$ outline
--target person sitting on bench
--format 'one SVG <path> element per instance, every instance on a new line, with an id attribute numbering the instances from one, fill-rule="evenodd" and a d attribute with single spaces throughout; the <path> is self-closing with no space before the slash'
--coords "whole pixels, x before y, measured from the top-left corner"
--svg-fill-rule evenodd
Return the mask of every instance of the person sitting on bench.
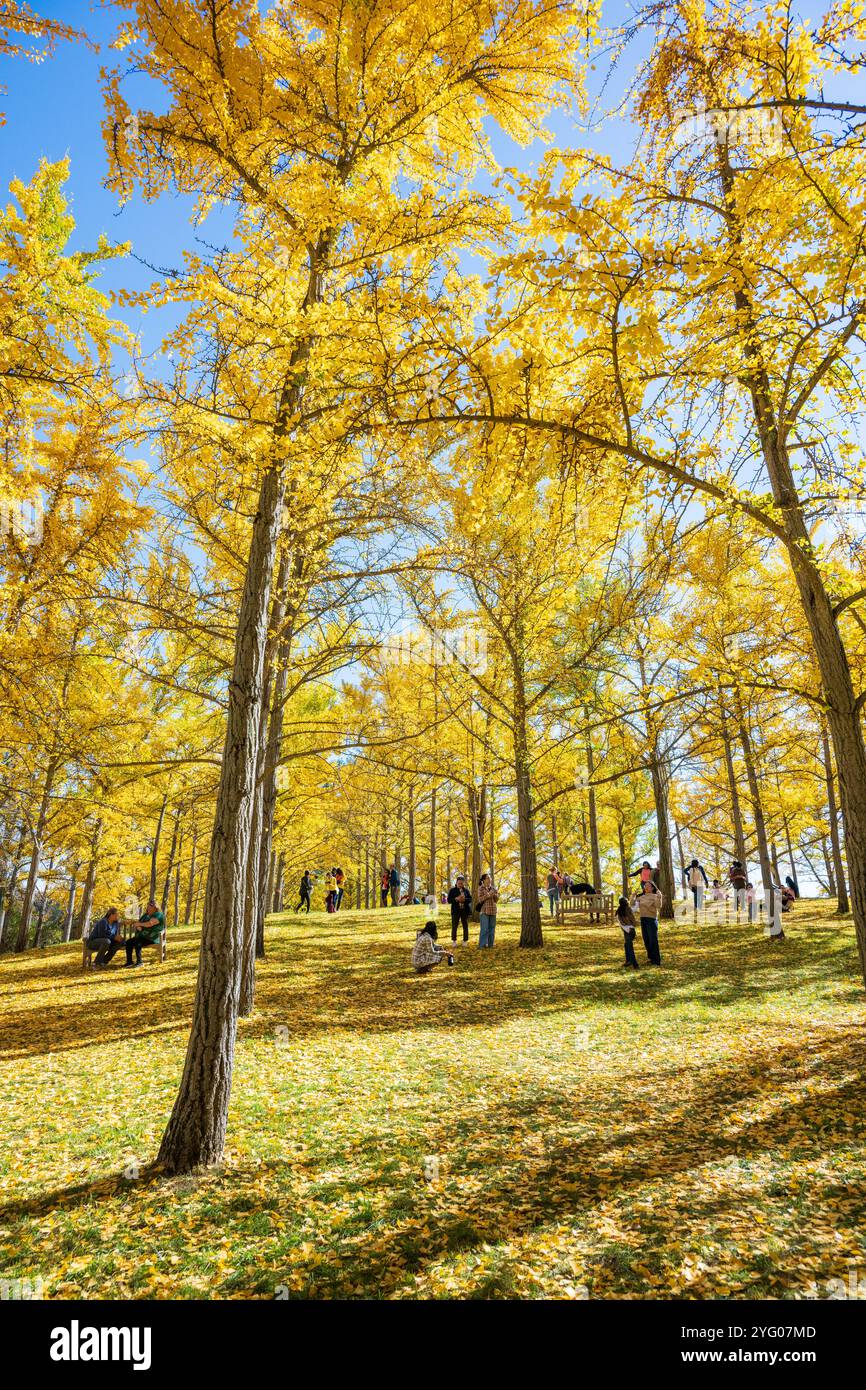
<path id="1" fill-rule="evenodd" d="M 163 913 L 157 906 L 155 902 L 151 900 L 136 925 L 138 930 L 125 941 L 127 967 L 142 965 L 141 949 L 144 944 L 159 945 L 165 925 L 165 918 Z M 133 963 L 132 956 L 134 951 L 136 959 Z"/>
<path id="2" fill-rule="evenodd" d="M 91 928 L 87 942 L 89 951 L 95 952 L 95 966 L 105 967 L 120 945 L 119 934 L 121 923 L 118 909 L 112 906 Z"/>

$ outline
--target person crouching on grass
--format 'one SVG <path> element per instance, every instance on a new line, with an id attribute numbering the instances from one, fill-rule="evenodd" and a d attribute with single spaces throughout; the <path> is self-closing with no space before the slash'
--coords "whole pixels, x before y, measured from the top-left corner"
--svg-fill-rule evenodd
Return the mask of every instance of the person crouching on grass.
<path id="1" fill-rule="evenodd" d="M 636 935 L 637 921 L 626 897 L 620 896 L 616 917 L 624 935 L 625 961 L 623 968 L 632 968 L 636 970 L 639 968 L 634 949 L 634 944 Z"/>
<path id="2" fill-rule="evenodd" d="M 454 956 L 436 944 L 437 936 L 437 930 L 435 922 L 429 920 L 417 934 L 412 953 L 412 965 L 417 973 L 427 973 L 446 958 L 449 966 L 454 964 Z"/>

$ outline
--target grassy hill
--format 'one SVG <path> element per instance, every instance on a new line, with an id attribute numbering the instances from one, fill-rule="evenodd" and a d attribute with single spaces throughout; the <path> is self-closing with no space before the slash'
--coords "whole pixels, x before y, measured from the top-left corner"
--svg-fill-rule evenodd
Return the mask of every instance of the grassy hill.
<path id="1" fill-rule="evenodd" d="M 422 908 L 270 919 L 254 1017 L 241 1023 L 226 1163 L 221 1170 L 172 1181 L 149 1173 L 183 1065 L 197 962 L 197 932 L 184 928 L 170 934 L 168 963 L 137 970 L 81 971 L 79 946 L 57 947 L 0 961 L 0 1278 L 42 1278 L 45 1297 L 726 1297 L 803 1297 L 866 1266 L 866 1084 L 862 1075 L 866 1025 L 851 924 L 830 916 L 831 904 L 803 903 L 790 916 L 787 941 L 776 947 L 750 926 L 662 927 L 663 968 L 624 972 L 619 928 L 546 928 L 546 947 L 536 953 L 518 950 L 515 909 L 503 911 L 493 953 L 460 946 L 456 967 L 417 978 L 409 968 L 410 947 Z M 424 1156 L 439 1159 L 439 1181 L 424 1179 Z"/>

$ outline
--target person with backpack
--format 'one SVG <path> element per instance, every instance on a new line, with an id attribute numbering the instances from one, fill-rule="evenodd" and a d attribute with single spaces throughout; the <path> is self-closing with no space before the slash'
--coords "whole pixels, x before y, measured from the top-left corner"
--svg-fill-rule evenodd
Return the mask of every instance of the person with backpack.
<path id="1" fill-rule="evenodd" d="M 637 924 L 634 912 L 630 906 L 626 897 L 620 896 L 616 914 L 617 921 L 623 932 L 625 952 L 625 962 L 623 968 L 632 968 L 636 970 L 639 968 L 635 953 L 634 946 Z"/>
<path id="2" fill-rule="evenodd" d="M 498 893 L 493 886 L 492 879 L 489 873 L 483 873 L 479 882 L 476 904 L 480 914 L 479 948 L 490 948 L 494 946 L 496 919 L 496 905 L 498 901 Z"/>
<path id="3" fill-rule="evenodd" d="M 311 903 L 311 896 L 312 882 L 311 875 L 309 870 L 305 870 L 300 883 L 300 901 L 294 912 L 299 913 L 303 905 L 306 904 L 306 912 L 309 914 Z"/>
<path id="4" fill-rule="evenodd" d="M 396 907 L 399 903 L 400 891 L 400 876 L 395 863 L 391 865 L 389 877 L 389 884 L 391 900 L 391 905 Z"/>
<path id="5" fill-rule="evenodd" d="M 642 937 L 649 962 L 657 966 L 662 965 L 658 938 L 658 918 L 663 902 L 662 896 L 654 882 L 650 881 L 633 898 L 632 905 L 639 916 Z"/>
<path id="6" fill-rule="evenodd" d="M 741 861 L 734 859 L 728 871 L 728 878 L 734 892 L 737 919 L 741 911 L 747 908 L 747 894 L 748 882 L 746 870 Z"/>
<path id="7" fill-rule="evenodd" d="M 686 881 L 693 897 L 695 918 L 699 910 L 703 905 L 704 890 L 709 887 L 708 877 L 703 867 L 694 857 L 686 871 Z"/>
<path id="8" fill-rule="evenodd" d="M 336 889 L 334 907 L 334 911 L 338 911 L 341 905 L 343 898 L 345 877 L 344 872 L 340 867 L 334 869 L 334 877 Z"/>

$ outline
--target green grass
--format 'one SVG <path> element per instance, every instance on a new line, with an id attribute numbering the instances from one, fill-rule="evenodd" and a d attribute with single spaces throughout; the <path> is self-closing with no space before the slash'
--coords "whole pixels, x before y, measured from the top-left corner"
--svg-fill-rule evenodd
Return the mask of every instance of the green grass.
<path id="1" fill-rule="evenodd" d="M 408 966 L 418 909 L 271 919 L 254 1015 L 241 1023 L 225 1165 L 217 1171 L 171 1180 L 148 1172 L 176 1092 L 187 1038 L 197 962 L 197 934 L 185 928 L 171 934 L 167 965 L 82 973 L 79 947 L 57 947 L 0 962 L 0 1278 L 42 1277 L 46 1297 L 613 1297 L 802 1297 L 856 1267 L 866 1274 L 866 1088 L 863 1077 L 864 1012 L 851 924 L 830 916 L 830 904 L 799 904 L 778 947 L 749 926 L 662 927 L 663 969 L 624 972 L 619 928 L 547 928 L 544 950 L 520 951 L 514 909 L 502 913 L 494 952 L 460 947 L 457 965 L 417 978 Z M 439 1157 L 439 1182 L 422 1177 L 424 1155 Z"/>

